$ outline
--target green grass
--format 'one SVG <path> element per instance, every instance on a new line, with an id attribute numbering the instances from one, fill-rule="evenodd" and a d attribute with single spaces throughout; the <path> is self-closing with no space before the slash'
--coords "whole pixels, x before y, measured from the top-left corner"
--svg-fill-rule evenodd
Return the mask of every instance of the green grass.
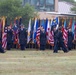
<path id="1" fill-rule="evenodd" d="M 5 52 L 7 53 L 1 54 L 0 52 L 0 75 L 76 75 L 76 51 L 74 50 L 71 51 L 67 53 L 62 52 L 64 51 L 58 51 L 60 52 L 55 54 L 55 52 L 54 54 L 52 50 L 41 51 L 33 50 L 19 51 L 21 50 L 12 50 L 10 51 Z"/>

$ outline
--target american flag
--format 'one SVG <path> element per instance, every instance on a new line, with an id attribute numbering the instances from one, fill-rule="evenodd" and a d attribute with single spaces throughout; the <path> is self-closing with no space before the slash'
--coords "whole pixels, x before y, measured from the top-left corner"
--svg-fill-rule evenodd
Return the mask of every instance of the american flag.
<path id="1" fill-rule="evenodd" d="M 4 31 L 7 31 L 7 27 L 5 27 L 7 21 L 5 20 L 7 20 L 4 16 L 2 19 L 2 46 L 5 50 L 7 46 L 7 33 Z"/>
<path id="2" fill-rule="evenodd" d="M 50 30 L 49 39 L 48 41 L 51 46 L 54 46 L 54 33 L 55 32 L 51 31 Z"/>
<path id="3" fill-rule="evenodd" d="M 49 45 L 54 46 L 54 34 L 52 30 L 51 32 L 51 28 L 50 23 L 48 20 L 47 27 L 47 33 L 46 31 L 47 35 L 47 40 L 48 44 L 51 44 Z"/>
<path id="4" fill-rule="evenodd" d="M 7 38 L 7 33 L 3 32 L 2 37 L 2 46 L 5 50 L 7 46 L 7 40 L 6 42 Z"/>
<path id="5" fill-rule="evenodd" d="M 40 46 L 40 27 L 38 27 L 36 34 L 36 41 L 39 48 Z"/>
<path id="6" fill-rule="evenodd" d="M 68 31 L 63 27 L 62 29 L 64 42 L 66 47 L 67 47 L 68 39 Z"/>

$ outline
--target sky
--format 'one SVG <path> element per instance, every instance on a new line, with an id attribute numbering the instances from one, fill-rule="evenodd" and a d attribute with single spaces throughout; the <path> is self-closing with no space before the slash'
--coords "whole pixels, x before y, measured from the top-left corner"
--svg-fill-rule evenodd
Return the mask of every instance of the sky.
<path id="1" fill-rule="evenodd" d="M 73 0 L 75 1 L 76 1 L 76 0 Z"/>

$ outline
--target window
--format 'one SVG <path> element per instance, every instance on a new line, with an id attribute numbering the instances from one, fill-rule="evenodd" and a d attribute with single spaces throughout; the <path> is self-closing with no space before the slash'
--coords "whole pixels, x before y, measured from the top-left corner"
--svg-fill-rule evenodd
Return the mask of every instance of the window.
<path id="1" fill-rule="evenodd" d="M 44 1 L 45 2 L 44 0 L 40 0 L 40 6 L 44 6 L 45 5 Z"/>
<path id="2" fill-rule="evenodd" d="M 31 5 L 37 6 L 38 4 L 39 6 L 39 0 L 31 0 Z"/>
<path id="3" fill-rule="evenodd" d="M 29 3 L 29 4 L 34 6 L 36 10 L 41 11 L 54 11 L 55 9 L 55 0 L 25 0 L 25 3 Z"/>
<path id="4" fill-rule="evenodd" d="M 54 5 L 54 2 L 56 1 L 52 0 L 46 0 L 46 5 Z"/>

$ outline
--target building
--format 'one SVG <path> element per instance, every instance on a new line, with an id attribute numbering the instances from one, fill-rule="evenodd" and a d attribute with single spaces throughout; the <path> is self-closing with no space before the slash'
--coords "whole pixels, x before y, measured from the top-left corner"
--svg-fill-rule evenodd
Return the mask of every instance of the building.
<path id="1" fill-rule="evenodd" d="M 41 12 L 44 11 L 51 12 L 49 11 L 53 12 L 58 11 L 58 0 L 23 0 L 23 5 L 27 4 L 28 3 L 33 6 L 34 6 L 36 10 Z"/>
<path id="2" fill-rule="evenodd" d="M 72 15 L 74 13 L 70 11 L 72 10 L 70 9 L 74 6 L 73 5 L 64 1 L 58 0 L 23 0 L 23 6 L 27 4 L 27 3 L 31 5 L 32 7 L 33 5 L 36 10 L 37 11 L 38 11 L 39 16 L 37 16 L 41 19 L 44 19 L 49 18 L 47 19 L 52 19 L 57 16 L 63 16 L 61 14 L 65 15 L 66 14 L 67 15 L 68 14 Z M 75 15 L 76 15 L 76 14 L 75 13 Z"/>
<path id="3" fill-rule="evenodd" d="M 73 10 L 72 12 L 71 9 L 72 8 L 75 6 L 73 4 L 65 1 L 59 1 L 58 4 L 58 12 L 64 14 L 74 14 Z"/>
<path id="4" fill-rule="evenodd" d="M 50 20 L 51 16 L 51 15 L 45 12 L 58 12 L 58 0 L 23 0 L 23 4 L 22 2 L 23 6 L 27 4 L 27 3 L 33 6 L 35 6 L 33 7 L 37 10 L 35 11 L 38 11 L 39 16 L 37 16 L 41 19 L 49 18 Z"/>

